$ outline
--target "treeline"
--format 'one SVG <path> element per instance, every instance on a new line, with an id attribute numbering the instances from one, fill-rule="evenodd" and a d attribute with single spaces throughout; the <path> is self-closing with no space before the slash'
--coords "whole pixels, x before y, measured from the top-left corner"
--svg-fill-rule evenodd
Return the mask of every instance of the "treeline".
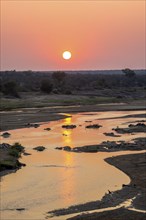
<path id="1" fill-rule="evenodd" d="M 40 91 L 45 93 L 66 94 L 73 94 L 77 92 L 86 91 L 93 91 L 107 89 L 131 87 L 144 87 L 146 90 L 146 74 L 144 70 L 134 71 L 128 68 L 120 71 L 104 71 L 104 73 L 101 71 L 94 72 L 90 71 L 85 73 L 84 72 L 66 72 L 62 71 L 48 72 L 42 72 L 22 71 L 24 72 L 10 71 L 0 72 L 0 92 L 5 95 L 9 95 L 14 96 L 19 98 L 19 93 L 21 92 Z"/>

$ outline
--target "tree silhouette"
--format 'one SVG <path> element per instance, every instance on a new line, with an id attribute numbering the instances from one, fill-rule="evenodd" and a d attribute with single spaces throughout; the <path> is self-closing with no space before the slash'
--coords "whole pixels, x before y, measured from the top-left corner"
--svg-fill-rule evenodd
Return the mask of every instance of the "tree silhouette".
<path id="1" fill-rule="evenodd" d="M 124 74 L 125 72 L 125 76 L 130 77 L 134 77 L 136 74 L 134 71 L 128 68 L 124 69 L 122 71 Z"/>
<path id="2" fill-rule="evenodd" d="M 41 83 L 41 88 L 40 86 L 41 91 L 42 91 L 49 94 L 53 89 L 53 84 L 49 81 L 51 80 L 43 80 Z"/>

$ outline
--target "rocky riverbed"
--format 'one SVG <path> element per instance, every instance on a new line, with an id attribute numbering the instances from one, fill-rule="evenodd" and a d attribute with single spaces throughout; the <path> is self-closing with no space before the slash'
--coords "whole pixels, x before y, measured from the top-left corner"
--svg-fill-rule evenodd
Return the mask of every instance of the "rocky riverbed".
<path id="1" fill-rule="evenodd" d="M 105 141 L 100 144 L 94 145 L 90 145 L 78 147 L 72 148 L 69 146 L 60 147 L 56 147 L 57 150 L 63 150 L 67 151 L 80 153 L 82 152 L 89 153 L 106 152 L 127 151 L 126 150 L 136 151 L 139 150 L 145 150 L 146 148 L 146 138 L 144 137 L 140 137 L 142 138 L 138 138 L 131 140 L 133 141 L 128 142 L 122 141 Z"/>

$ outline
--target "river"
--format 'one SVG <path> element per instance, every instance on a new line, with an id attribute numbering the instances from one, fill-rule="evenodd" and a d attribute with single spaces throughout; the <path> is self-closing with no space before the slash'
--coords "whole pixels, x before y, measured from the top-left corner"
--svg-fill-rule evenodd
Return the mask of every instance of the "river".
<path id="1" fill-rule="evenodd" d="M 55 121 L 44 123 L 42 122 L 38 128 L 26 128 L 7 131 L 11 133 L 10 138 L 4 139 L 2 137 L 2 142 L 10 143 L 19 142 L 25 147 L 26 152 L 32 154 L 27 156 L 23 155 L 20 161 L 26 164 L 26 166 L 16 172 L 3 177 L 1 183 L 1 208 L 2 212 L 1 217 L 2 220 L 27 220 L 43 220 L 46 216 L 46 212 L 50 211 L 54 209 L 64 208 L 72 205 L 101 199 L 108 190 L 113 191 L 121 189 L 123 184 L 127 184 L 131 181 L 128 176 L 113 166 L 107 164 L 104 160 L 104 158 L 124 154 L 131 153 L 127 152 L 106 153 L 102 152 L 96 153 L 77 153 L 55 150 L 55 147 L 65 146 L 69 146 L 73 147 L 96 144 L 108 140 L 112 140 L 116 141 L 120 140 L 124 140 L 128 141 L 139 136 L 144 136 L 144 134 L 125 134 L 120 137 L 108 137 L 103 134 L 105 132 L 111 132 L 113 127 L 114 128 L 118 126 L 123 127 L 127 127 L 126 122 L 138 120 L 138 118 L 125 118 L 115 119 L 113 118 L 132 114 L 137 114 L 144 113 L 144 111 L 121 111 L 117 112 L 93 112 L 73 114 L 62 120 Z M 84 126 L 95 123 L 102 125 L 102 127 L 98 129 L 86 129 Z M 65 129 L 61 126 L 65 124 L 74 124 L 78 126 L 74 129 Z M 42 152 L 38 152 L 32 149 L 37 146 L 44 146 L 47 148 Z M 24 211 L 17 211 L 18 208 L 24 208 Z M 49 131 L 43 130 L 48 127 L 52 129 Z M 112 118 L 114 119 L 109 119 L 105 120 L 104 118 Z"/>

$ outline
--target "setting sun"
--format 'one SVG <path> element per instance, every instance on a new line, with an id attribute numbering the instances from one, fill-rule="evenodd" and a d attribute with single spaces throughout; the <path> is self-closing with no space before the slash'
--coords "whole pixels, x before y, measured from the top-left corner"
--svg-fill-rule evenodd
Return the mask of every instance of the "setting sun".
<path id="1" fill-rule="evenodd" d="M 71 58 L 71 52 L 67 51 L 64 51 L 62 57 L 63 55 L 63 58 L 67 60 Z"/>

